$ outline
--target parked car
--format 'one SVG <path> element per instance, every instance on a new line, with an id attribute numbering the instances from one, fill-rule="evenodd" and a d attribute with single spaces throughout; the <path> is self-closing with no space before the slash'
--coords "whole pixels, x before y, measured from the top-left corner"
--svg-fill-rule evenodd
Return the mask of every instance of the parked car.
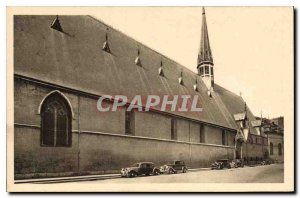
<path id="1" fill-rule="evenodd" d="M 236 160 L 232 160 L 231 164 L 231 168 L 235 168 L 242 167 L 243 168 L 244 167 L 244 163 L 243 160 L 239 159 L 234 159 Z"/>
<path id="2" fill-rule="evenodd" d="M 231 160 L 225 159 L 220 159 L 216 161 L 211 164 L 211 168 L 212 170 L 215 169 L 220 170 L 224 168 L 228 168 L 229 169 L 231 168 L 230 161 Z"/>
<path id="3" fill-rule="evenodd" d="M 179 171 L 183 173 L 186 173 L 188 169 L 187 168 L 184 161 L 176 160 L 173 161 L 168 163 L 167 164 L 160 167 L 160 172 L 163 173 L 169 173 L 167 174 L 177 173 Z"/>
<path id="4" fill-rule="evenodd" d="M 134 177 L 142 175 L 147 175 L 145 176 L 154 175 L 158 175 L 160 172 L 158 168 L 154 166 L 154 163 L 150 162 L 141 162 L 134 164 L 130 167 L 124 168 L 121 169 L 121 176 L 124 177 Z"/>
<path id="5" fill-rule="evenodd" d="M 266 159 L 262 161 L 261 164 L 262 165 L 270 165 L 272 162 L 272 160 L 268 159 Z"/>
<path id="6" fill-rule="evenodd" d="M 174 174 L 178 172 L 170 166 L 166 165 L 164 165 L 160 167 L 160 174 Z"/>

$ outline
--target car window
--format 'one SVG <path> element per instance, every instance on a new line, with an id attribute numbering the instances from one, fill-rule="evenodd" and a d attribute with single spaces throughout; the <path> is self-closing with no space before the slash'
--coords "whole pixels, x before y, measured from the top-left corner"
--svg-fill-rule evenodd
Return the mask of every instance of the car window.
<path id="1" fill-rule="evenodd" d="M 180 165 L 180 161 L 176 161 L 175 164 L 176 165 Z"/>
<path id="2" fill-rule="evenodd" d="M 142 169 L 143 168 L 146 168 L 146 164 L 141 164 Z"/>

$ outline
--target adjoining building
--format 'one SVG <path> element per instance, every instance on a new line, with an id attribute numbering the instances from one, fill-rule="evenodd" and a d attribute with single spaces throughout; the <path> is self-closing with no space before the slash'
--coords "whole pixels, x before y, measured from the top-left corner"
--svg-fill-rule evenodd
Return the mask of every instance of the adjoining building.
<path id="1" fill-rule="evenodd" d="M 283 162 L 284 160 L 284 154 L 283 150 L 284 144 L 284 119 L 281 115 L 281 117 L 271 119 L 263 118 L 262 121 L 262 130 L 264 134 L 265 138 L 266 136 L 268 140 L 268 145 L 269 149 L 268 156 L 270 158 L 276 162 Z"/>
<path id="2" fill-rule="evenodd" d="M 141 161 L 151 161 L 159 165 L 175 159 L 184 160 L 189 167 L 208 167 L 212 161 L 222 158 L 241 158 L 249 161 L 262 159 L 268 148 L 267 138 L 261 134 L 261 126 L 242 98 L 214 82 L 214 64 L 208 36 L 205 12 L 203 8 L 201 45 L 198 57 L 197 74 L 165 56 L 136 41 L 117 30 L 90 16 L 35 16 L 18 15 L 14 16 L 14 167 L 15 179 L 24 178 L 119 172 L 120 168 Z M 160 111 L 152 108 L 149 112 L 130 111 L 120 108 L 114 112 L 98 112 L 97 101 L 101 95 L 125 95 L 129 98 L 139 95 L 143 96 L 154 95 L 198 95 L 203 112 Z M 106 101 L 106 105 L 111 106 L 113 101 Z"/>

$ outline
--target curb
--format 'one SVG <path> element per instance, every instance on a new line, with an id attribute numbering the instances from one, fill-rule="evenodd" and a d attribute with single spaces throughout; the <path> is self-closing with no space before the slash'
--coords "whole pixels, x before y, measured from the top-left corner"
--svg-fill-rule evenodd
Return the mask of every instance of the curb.
<path id="1" fill-rule="evenodd" d="M 97 180 L 106 179 L 119 178 L 122 176 L 119 174 L 108 174 L 106 175 L 98 175 L 80 176 L 68 177 L 50 178 L 30 179 L 20 180 L 15 180 L 14 182 L 15 184 L 30 183 L 54 183 L 69 182 L 82 181 Z"/>

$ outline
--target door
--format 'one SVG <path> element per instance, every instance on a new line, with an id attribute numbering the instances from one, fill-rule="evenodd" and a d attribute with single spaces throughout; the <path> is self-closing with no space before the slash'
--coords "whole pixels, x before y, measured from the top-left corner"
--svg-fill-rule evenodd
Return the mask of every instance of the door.
<path id="1" fill-rule="evenodd" d="M 239 140 L 237 140 L 236 147 L 236 159 L 242 159 L 242 142 Z"/>

